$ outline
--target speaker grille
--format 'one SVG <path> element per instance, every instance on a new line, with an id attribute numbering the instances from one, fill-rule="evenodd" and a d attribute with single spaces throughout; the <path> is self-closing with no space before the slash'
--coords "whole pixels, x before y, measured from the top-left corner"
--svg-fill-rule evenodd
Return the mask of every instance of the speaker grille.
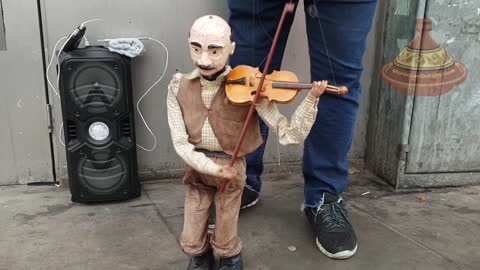
<path id="1" fill-rule="evenodd" d="M 114 64 L 112 67 L 106 63 L 98 62 L 94 64 L 84 64 L 73 71 L 68 90 L 74 102 L 81 108 L 86 110 L 91 113 L 102 113 L 107 111 L 109 107 L 116 105 L 121 100 L 122 86 L 118 73 L 114 72 L 114 66 L 118 71 L 118 65 Z M 73 69 L 70 65 L 66 69 Z"/>
<path id="2" fill-rule="evenodd" d="M 130 119 L 128 117 L 121 120 L 123 121 L 120 122 L 121 136 L 126 137 L 130 137 L 132 134 L 132 128 L 130 123 Z"/>
<path id="3" fill-rule="evenodd" d="M 124 162 L 121 157 L 113 154 L 107 150 L 95 150 L 87 156 L 80 160 L 79 165 L 79 175 L 80 183 L 94 193 L 108 193 L 113 192 L 124 184 L 126 174 L 128 173 Z"/>
<path id="4" fill-rule="evenodd" d="M 69 142 L 70 142 L 77 139 L 77 125 L 74 121 L 70 120 L 67 120 L 67 137 Z"/>

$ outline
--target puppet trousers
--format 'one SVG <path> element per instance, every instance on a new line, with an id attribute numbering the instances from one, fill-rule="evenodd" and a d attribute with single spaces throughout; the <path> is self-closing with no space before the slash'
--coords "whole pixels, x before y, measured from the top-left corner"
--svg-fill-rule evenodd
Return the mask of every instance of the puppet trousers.
<path id="1" fill-rule="evenodd" d="M 183 250 L 188 256 L 199 255 L 213 248 L 214 253 L 223 258 L 234 256 L 239 254 L 243 245 L 237 234 L 238 219 L 243 189 L 246 180 L 246 176 L 245 172 L 246 168 L 245 160 L 243 157 L 236 160 L 234 167 L 239 173 L 238 178 L 230 181 L 224 192 L 220 192 L 220 187 L 223 179 L 218 177 L 199 173 L 186 164 L 185 169 L 185 174 L 183 181 L 186 188 L 183 231 L 181 235 L 180 243 Z M 216 211 L 216 222 L 215 229 L 212 235 L 208 234 L 208 226 L 207 224 L 210 204 L 215 203 Z M 208 157 L 216 163 L 222 165 L 226 165 L 230 163 L 230 158 L 214 157 Z"/>

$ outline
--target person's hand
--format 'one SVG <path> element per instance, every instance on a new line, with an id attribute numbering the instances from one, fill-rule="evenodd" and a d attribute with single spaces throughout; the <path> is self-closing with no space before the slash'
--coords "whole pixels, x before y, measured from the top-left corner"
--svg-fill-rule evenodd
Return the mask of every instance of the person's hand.
<path id="1" fill-rule="evenodd" d="M 225 165 L 221 167 L 218 173 L 218 176 L 229 180 L 233 180 L 237 178 L 238 177 L 238 173 L 236 169 L 233 167 L 229 165 Z"/>
<path id="2" fill-rule="evenodd" d="M 324 93 L 324 92 L 327 87 L 327 81 L 325 80 L 321 80 L 323 81 L 317 81 L 313 82 L 313 86 L 311 90 L 310 89 L 310 94 L 315 97 L 317 98 Z"/>

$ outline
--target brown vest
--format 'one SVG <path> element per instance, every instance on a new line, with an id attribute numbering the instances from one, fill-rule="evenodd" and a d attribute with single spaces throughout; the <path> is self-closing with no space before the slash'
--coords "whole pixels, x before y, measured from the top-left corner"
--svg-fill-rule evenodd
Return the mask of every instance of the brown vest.
<path id="1" fill-rule="evenodd" d="M 204 105 L 201 95 L 201 86 L 199 78 L 190 80 L 182 76 L 177 97 L 183 116 L 190 143 L 196 145 L 201 142 L 201 133 L 204 123 L 207 118 L 219 143 L 225 153 L 232 154 L 239 140 L 244 123 L 249 110 L 249 106 L 236 106 L 231 104 L 226 96 L 224 83 L 220 88 L 215 96 L 209 109 Z M 250 122 L 242 145 L 238 155 L 240 157 L 253 151 L 261 145 L 263 141 L 260 133 L 258 117 L 255 111 L 255 114 Z"/>

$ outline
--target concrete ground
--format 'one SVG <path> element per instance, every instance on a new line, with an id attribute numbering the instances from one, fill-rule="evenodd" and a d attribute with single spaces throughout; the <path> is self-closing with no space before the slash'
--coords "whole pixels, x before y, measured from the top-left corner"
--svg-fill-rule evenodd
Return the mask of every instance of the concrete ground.
<path id="1" fill-rule="evenodd" d="M 349 260 L 337 261 L 329 259 L 318 251 L 307 223 L 299 210 L 303 197 L 303 187 L 301 173 L 281 174 L 270 174 L 266 176 L 260 203 L 254 208 L 243 211 L 240 218 L 240 234 L 244 244 L 244 255 L 245 269 L 308 269 L 433 269 L 479 269 L 480 261 L 480 186 L 440 189 L 421 192 L 394 192 L 375 177 L 366 172 L 358 171 L 351 175 L 351 184 L 345 194 L 352 221 L 357 231 L 359 248 L 357 254 Z M 178 243 L 183 217 L 183 189 L 180 179 L 144 182 L 142 197 L 125 202 L 84 205 L 71 202 L 69 191 L 63 188 L 50 187 L 16 186 L 0 187 L 0 270 L 67 270 L 132 269 L 181 270 L 186 268 L 187 257 L 181 253 Z M 290 251 L 289 247 L 295 247 L 295 251 Z"/>

